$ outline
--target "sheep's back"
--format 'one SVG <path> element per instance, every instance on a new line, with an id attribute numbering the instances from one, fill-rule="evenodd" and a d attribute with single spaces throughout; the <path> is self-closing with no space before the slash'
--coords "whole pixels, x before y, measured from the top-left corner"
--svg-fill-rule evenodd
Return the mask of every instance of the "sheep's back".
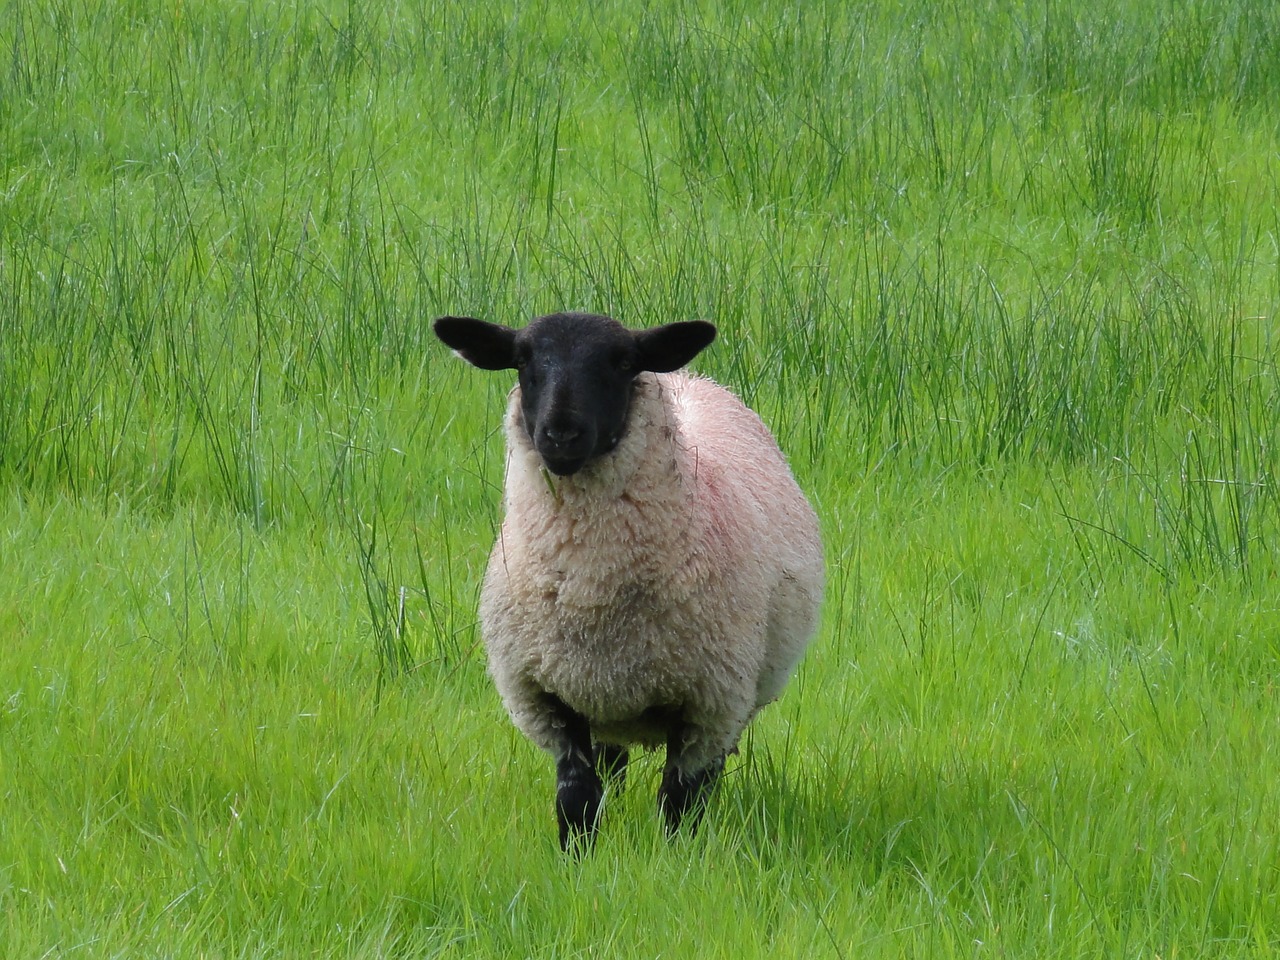
<path id="1" fill-rule="evenodd" d="M 751 547 L 762 545 L 782 549 L 792 563 L 805 559 L 820 566 L 821 554 L 818 524 L 812 508 L 797 483 L 776 440 L 761 418 L 728 389 L 709 379 L 681 374 L 667 375 L 682 436 L 693 454 L 696 478 L 710 500 L 727 499 L 744 511 L 744 522 L 749 522 Z"/>
<path id="2" fill-rule="evenodd" d="M 672 392 L 683 434 L 696 450 L 699 467 L 697 474 L 703 497 L 724 524 L 744 527 L 736 549 L 745 552 L 764 568 L 759 581 L 767 593 L 765 633 L 757 679 L 756 706 L 762 706 L 778 696 L 815 631 L 823 592 L 824 562 L 818 522 L 811 505 L 799 487 L 778 444 L 759 416 L 728 390 L 709 379 L 673 374 Z M 753 582 L 733 591 L 735 599 L 758 585 Z"/>

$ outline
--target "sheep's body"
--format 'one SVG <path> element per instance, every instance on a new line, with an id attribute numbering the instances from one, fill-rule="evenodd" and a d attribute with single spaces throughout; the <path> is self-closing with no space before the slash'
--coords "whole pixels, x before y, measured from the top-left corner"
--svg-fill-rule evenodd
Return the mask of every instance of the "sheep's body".
<path id="1" fill-rule="evenodd" d="M 508 451 L 504 523 L 489 563 L 481 600 L 482 628 L 493 678 L 515 723 L 531 740 L 554 755 L 563 752 L 563 721 L 548 693 L 587 720 L 597 742 L 663 745 L 679 722 L 681 772 L 700 770 L 732 750 L 753 714 L 781 691 L 815 629 L 822 591 L 823 557 L 816 519 L 771 434 L 755 414 L 715 382 L 678 372 L 637 376 L 625 433 L 615 450 L 575 474 L 551 482 L 521 420 L 519 386 L 513 391 L 505 422 Z"/>
<path id="2" fill-rule="evenodd" d="M 504 423 L 508 449 L 504 523 L 490 560 L 481 599 L 481 624 L 494 680 L 516 725 L 557 760 L 556 810 L 561 842 L 566 849 L 594 837 L 604 795 L 602 776 L 622 777 L 629 744 L 666 745 L 667 760 L 657 797 L 668 831 L 696 824 L 707 796 L 751 716 L 780 692 L 814 631 L 822 591 L 823 557 L 816 519 L 768 429 L 736 397 L 711 381 L 676 372 L 716 338 L 715 326 L 701 320 L 631 331 L 606 316 L 563 312 L 541 317 L 520 330 L 467 317 L 440 317 L 433 326 L 440 339 L 476 368 L 519 372 Z"/>

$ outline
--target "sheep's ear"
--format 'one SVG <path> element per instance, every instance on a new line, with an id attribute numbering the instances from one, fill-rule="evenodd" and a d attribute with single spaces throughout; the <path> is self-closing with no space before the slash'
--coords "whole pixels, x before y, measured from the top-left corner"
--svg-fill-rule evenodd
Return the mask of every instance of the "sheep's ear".
<path id="1" fill-rule="evenodd" d="M 715 339 L 717 332 L 713 324 L 706 321 L 688 321 L 674 323 L 636 332 L 635 343 L 639 353 L 639 369 L 660 373 L 670 372 L 683 367 Z"/>
<path id="2" fill-rule="evenodd" d="M 436 319 L 433 324 L 434 334 L 460 357 L 478 368 L 489 370 L 501 370 L 515 367 L 515 345 L 516 331 L 507 327 L 473 318 L 448 316 Z"/>

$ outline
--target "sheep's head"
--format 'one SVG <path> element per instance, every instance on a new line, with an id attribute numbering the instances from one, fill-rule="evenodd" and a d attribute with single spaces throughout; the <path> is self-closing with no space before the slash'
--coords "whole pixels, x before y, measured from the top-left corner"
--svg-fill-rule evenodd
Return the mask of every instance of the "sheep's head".
<path id="1" fill-rule="evenodd" d="M 520 387 L 523 424 L 546 468 L 560 476 L 572 475 L 593 459 L 608 453 L 616 446 L 625 432 L 634 380 L 641 371 L 668 372 L 682 367 L 715 339 L 716 327 L 705 321 L 680 322 L 633 332 L 606 316 L 578 313 L 561 313 L 540 317 L 520 330 L 471 318 L 442 316 L 433 323 L 437 337 L 472 365 L 489 370 L 517 369 Z"/>

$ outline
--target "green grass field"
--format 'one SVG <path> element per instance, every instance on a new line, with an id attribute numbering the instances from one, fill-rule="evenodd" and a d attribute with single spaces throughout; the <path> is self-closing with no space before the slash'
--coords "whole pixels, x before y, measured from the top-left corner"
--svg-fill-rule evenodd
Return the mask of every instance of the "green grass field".
<path id="1" fill-rule="evenodd" d="M 0 8 L 0 949 L 4 957 L 1275 957 L 1280 951 L 1280 9 L 1272 0 L 786 4 L 773 0 L 529 3 L 12 0 Z M 665 841 L 653 806 L 661 758 L 641 756 L 589 859 L 565 860 L 555 843 L 552 764 L 511 728 L 486 677 L 474 607 L 500 508 L 502 378 L 475 374 L 433 339 L 429 319 L 450 312 L 519 324 L 535 314 L 570 308 L 607 312 L 634 326 L 706 317 L 722 337 L 696 364 L 751 401 L 777 433 L 823 521 L 830 575 L 822 629 L 791 688 L 750 730 L 696 838 Z"/>

